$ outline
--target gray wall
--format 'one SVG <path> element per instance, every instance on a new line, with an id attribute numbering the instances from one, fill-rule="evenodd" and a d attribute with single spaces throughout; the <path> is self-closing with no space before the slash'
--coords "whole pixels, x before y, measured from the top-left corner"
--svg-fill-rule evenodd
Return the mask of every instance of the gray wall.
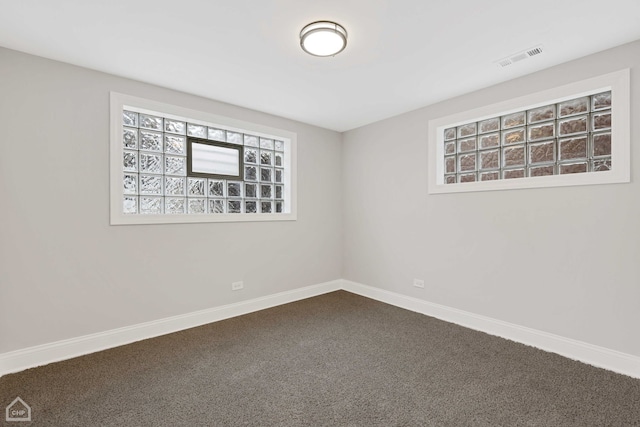
<path id="1" fill-rule="evenodd" d="M 343 137 L 344 227 L 344 278 L 440 304 L 570 338 L 640 356 L 640 186 L 635 178 L 639 172 L 640 152 L 637 148 L 640 126 L 637 116 L 640 109 L 640 41 L 629 44 L 479 91 L 347 132 Z M 632 68 L 631 144 L 632 182 L 625 184 L 434 195 L 427 195 L 427 129 L 429 120 L 554 87 L 628 67 Z M 413 288 L 413 277 L 426 280 L 426 289 Z"/>
<path id="2" fill-rule="evenodd" d="M 0 48 L 0 311 L 0 353 L 268 295 L 340 278 L 342 269 L 341 238 L 341 134 L 249 110 Z M 290 222 L 109 226 L 109 91 L 115 91 L 296 132 L 298 137 L 298 221 Z M 231 281 L 244 280 L 246 289 L 232 293 Z"/>

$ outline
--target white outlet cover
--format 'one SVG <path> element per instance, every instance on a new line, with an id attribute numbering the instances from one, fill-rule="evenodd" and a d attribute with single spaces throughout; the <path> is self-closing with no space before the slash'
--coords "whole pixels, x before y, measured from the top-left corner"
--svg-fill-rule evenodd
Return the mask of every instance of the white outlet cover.
<path id="1" fill-rule="evenodd" d="M 238 290 L 243 289 L 243 282 L 241 281 L 237 282 L 233 282 L 232 285 L 232 290 Z"/>
<path id="2" fill-rule="evenodd" d="M 413 284 L 414 287 L 422 288 L 426 287 L 425 286 L 424 280 L 416 279 L 414 279 Z"/>

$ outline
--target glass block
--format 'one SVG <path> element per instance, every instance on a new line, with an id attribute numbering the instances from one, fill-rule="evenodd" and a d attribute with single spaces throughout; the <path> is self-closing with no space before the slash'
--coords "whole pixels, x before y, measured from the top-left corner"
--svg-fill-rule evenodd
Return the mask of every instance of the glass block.
<path id="1" fill-rule="evenodd" d="M 275 168 L 275 182 L 278 183 L 282 183 L 283 181 L 284 174 L 284 170 Z"/>
<path id="2" fill-rule="evenodd" d="M 594 95 L 591 97 L 592 101 L 592 110 L 594 111 L 598 110 L 611 108 L 611 91 L 606 92 Z"/>
<path id="3" fill-rule="evenodd" d="M 163 214 L 163 198 L 159 197 L 141 196 L 140 199 L 140 214 Z"/>
<path id="4" fill-rule="evenodd" d="M 138 151 L 131 151 L 123 150 L 123 171 L 130 171 L 134 172 L 138 171 Z"/>
<path id="5" fill-rule="evenodd" d="M 190 136 L 200 138 L 207 138 L 208 134 L 207 131 L 207 127 L 205 126 L 189 123 L 187 125 L 187 135 Z"/>
<path id="6" fill-rule="evenodd" d="M 610 131 L 605 133 L 595 134 L 592 135 L 592 148 L 593 152 L 592 155 L 597 157 L 602 156 L 611 156 L 611 135 Z"/>
<path id="7" fill-rule="evenodd" d="M 592 130 L 597 131 L 597 130 L 610 129 L 611 127 L 611 111 L 607 111 L 600 113 L 594 113 L 592 116 Z"/>
<path id="8" fill-rule="evenodd" d="M 210 213 L 216 214 L 219 213 L 225 213 L 225 201 L 222 199 L 209 199 L 208 202 L 209 202 L 208 211 Z"/>
<path id="9" fill-rule="evenodd" d="M 471 123 L 460 126 L 457 129 L 457 134 L 458 138 L 461 138 L 469 136 L 474 135 L 477 133 L 477 129 L 475 121 L 474 123 Z"/>
<path id="10" fill-rule="evenodd" d="M 276 140 L 274 142 L 275 150 L 278 151 L 284 151 L 284 145 L 285 147 L 284 141 Z"/>
<path id="11" fill-rule="evenodd" d="M 261 201 L 261 213 L 272 213 L 273 211 L 273 202 L 269 201 Z"/>
<path id="12" fill-rule="evenodd" d="M 529 163 L 531 164 L 546 163 L 555 162 L 555 141 L 547 141 L 545 142 L 537 143 L 528 145 L 529 151 Z"/>
<path id="13" fill-rule="evenodd" d="M 271 168 L 260 168 L 260 180 L 264 182 L 271 182 L 273 178 L 273 173 Z"/>
<path id="14" fill-rule="evenodd" d="M 199 178 L 189 177 L 187 180 L 187 188 L 188 186 L 187 192 L 188 196 L 197 196 L 206 197 L 206 184 L 207 180 L 204 178 Z"/>
<path id="15" fill-rule="evenodd" d="M 153 195 L 163 195 L 163 177 L 158 175 L 140 175 L 140 194 Z"/>
<path id="16" fill-rule="evenodd" d="M 165 119 L 164 122 L 164 128 L 165 132 L 168 132 L 183 135 L 186 133 L 186 126 L 185 122 L 169 119 Z"/>
<path id="17" fill-rule="evenodd" d="M 153 116 L 140 113 L 139 116 L 139 127 L 142 128 L 160 131 L 164 130 L 163 129 L 163 119 L 160 117 Z M 142 210 L 142 201 L 141 203 L 141 212 Z"/>
<path id="18" fill-rule="evenodd" d="M 245 148 L 244 151 L 244 163 L 248 163 L 255 164 L 258 162 L 258 150 L 253 148 Z"/>
<path id="19" fill-rule="evenodd" d="M 242 197 L 242 183 L 237 181 L 228 181 L 227 184 L 227 197 Z"/>
<path id="20" fill-rule="evenodd" d="M 524 168 L 520 168 L 522 169 L 504 170 L 503 173 L 503 179 L 510 179 L 521 178 L 525 177 L 525 172 Z"/>
<path id="21" fill-rule="evenodd" d="M 186 137 L 180 136 L 165 134 L 165 153 L 169 154 L 182 155 L 186 155 Z"/>
<path id="22" fill-rule="evenodd" d="M 124 110 L 123 113 L 123 125 L 127 126 L 138 127 L 138 113 L 130 111 Z"/>
<path id="23" fill-rule="evenodd" d="M 524 166 L 525 164 L 525 148 L 524 144 L 519 146 L 509 147 L 503 148 L 503 167 Z"/>
<path id="24" fill-rule="evenodd" d="M 140 172 L 154 174 L 162 174 L 163 170 L 162 163 L 162 154 L 140 153 L 139 161 L 140 163 Z"/>
<path id="25" fill-rule="evenodd" d="M 589 111 L 589 98 L 585 97 L 566 101 L 558 104 L 558 117 L 561 118 L 578 114 L 585 113 Z"/>
<path id="26" fill-rule="evenodd" d="M 463 174 L 459 175 L 458 179 L 460 183 L 471 182 L 475 182 L 476 180 L 476 174 L 474 173 L 470 173 L 472 174 L 466 173 L 468 174 Z"/>
<path id="27" fill-rule="evenodd" d="M 502 144 L 505 145 L 520 143 L 525 142 L 525 128 L 521 128 L 517 129 L 514 129 L 502 132 Z"/>
<path id="28" fill-rule="evenodd" d="M 260 187 L 260 198 L 264 198 L 269 199 L 273 198 L 273 185 L 265 184 L 261 184 Z"/>
<path id="29" fill-rule="evenodd" d="M 558 128 L 558 134 L 561 136 L 571 135 L 574 134 L 587 132 L 588 128 L 587 123 L 588 122 L 587 117 L 589 117 L 585 115 L 565 120 L 559 121 Z"/>
<path id="30" fill-rule="evenodd" d="M 262 165 L 266 165 L 271 166 L 273 163 L 273 153 L 274 152 L 261 150 L 260 153 L 260 164 Z"/>
<path id="31" fill-rule="evenodd" d="M 257 202 L 255 201 L 245 201 L 245 213 L 257 213 Z"/>
<path id="32" fill-rule="evenodd" d="M 476 137 L 471 137 L 473 138 L 469 138 L 458 140 L 458 152 L 460 153 L 464 152 L 475 151 L 477 146 Z"/>
<path id="33" fill-rule="evenodd" d="M 489 150 L 487 151 L 483 151 L 479 153 L 480 157 L 480 169 L 497 169 L 500 167 L 499 156 L 499 150 Z"/>
<path id="34" fill-rule="evenodd" d="M 185 195 L 185 187 L 186 179 L 183 177 L 173 177 L 165 176 L 165 195 Z"/>
<path id="35" fill-rule="evenodd" d="M 460 172 L 474 171 L 476 168 L 476 153 L 472 153 L 470 154 L 458 155 L 458 167 Z"/>
<path id="36" fill-rule="evenodd" d="M 606 159 L 600 159 L 592 160 L 591 165 L 591 170 L 594 172 L 607 171 L 611 170 L 612 166 L 612 162 L 610 158 Z"/>
<path id="37" fill-rule="evenodd" d="M 554 104 L 542 107 L 536 108 L 528 111 L 528 123 L 532 124 L 548 120 L 552 120 L 555 119 L 556 108 Z"/>
<path id="38" fill-rule="evenodd" d="M 248 198 L 257 198 L 257 184 L 249 183 L 245 183 L 245 197 Z"/>
<path id="39" fill-rule="evenodd" d="M 136 196 L 125 196 L 123 199 L 123 213 L 126 214 L 137 214 L 138 212 L 138 197 Z"/>
<path id="40" fill-rule="evenodd" d="M 587 157 L 587 137 L 586 136 L 582 137 L 562 139 L 558 140 L 559 152 L 559 160 L 562 161 L 570 159 L 581 159 Z"/>
<path id="41" fill-rule="evenodd" d="M 445 183 L 448 184 L 452 184 L 456 183 L 456 175 L 446 175 L 445 178 Z"/>
<path id="42" fill-rule="evenodd" d="M 554 175 L 555 171 L 555 166 L 551 165 L 548 165 L 544 166 L 540 166 L 530 167 L 529 170 L 529 176 L 532 177 Z"/>
<path id="43" fill-rule="evenodd" d="M 247 146 L 255 147 L 259 147 L 259 140 L 257 136 L 247 135 L 245 133 L 244 138 L 244 145 Z"/>
<path id="44" fill-rule="evenodd" d="M 479 136 L 479 145 L 481 149 L 488 148 L 496 147 L 500 145 L 500 134 L 498 133 L 495 133 L 491 134 L 483 135 Z"/>
<path id="45" fill-rule="evenodd" d="M 479 122 L 479 128 L 478 133 L 482 134 L 486 133 L 493 132 L 500 130 L 500 117 L 490 119 Z"/>
<path id="46" fill-rule="evenodd" d="M 500 175 L 499 171 L 493 171 L 491 172 L 484 172 L 480 174 L 480 181 L 485 181 L 496 180 L 500 179 Z"/>
<path id="47" fill-rule="evenodd" d="M 189 198 L 187 201 L 187 208 L 189 214 L 203 214 L 207 212 L 206 208 L 206 204 L 207 200 L 199 198 Z"/>
<path id="48" fill-rule="evenodd" d="M 256 181 L 257 179 L 257 169 L 259 169 L 255 166 L 245 166 L 245 170 L 244 179 L 250 181 Z"/>
<path id="49" fill-rule="evenodd" d="M 138 174 L 123 174 L 123 194 L 138 194 Z"/>
<path id="50" fill-rule="evenodd" d="M 225 193 L 224 192 L 225 184 L 224 186 L 224 181 L 220 180 L 208 179 L 209 185 L 209 191 L 208 193 L 209 197 L 224 197 Z"/>
<path id="51" fill-rule="evenodd" d="M 208 139 L 223 142 L 227 141 L 226 140 L 226 131 L 221 129 L 213 128 L 209 127 L 208 130 Z"/>
<path id="52" fill-rule="evenodd" d="M 444 149 L 445 155 L 454 154 L 455 154 L 456 150 L 456 142 L 454 141 L 447 141 L 449 142 L 445 142 Z"/>
<path id="53" fill-rule="evenodd" d="M 260 148 L 262 149 L 266 149 L 273 150 L 274 148 L 274 142 L 272 139 L 260 138 L 259 140 Z"/>
<path id="54" fill-rule="evenodd" d="M 162 133 L 146 131 L 140 131 L 140 150 L 146 150 L 151 151 L 162 152 L 163 147 L 162 138 Z"/>
<path id="55" fill-rule="evenodd" d="M 242 145 L 243 143 L 243 134 L 235 132 L 227 131 L 226 136 L 226 141 L 229 143 L 237 144 Z"/>
<path id="56" fill-rule="evenodd" d="M 519 112 L 507 115 L 502 117 L 502 128 L 505 129 L 526 125 L 526 114 L 523 110 L 523 112 Z"/>
<path id="57" fill-rule="evenodd" d="M 227 206 L 227 212 L 230 213 L 241 213 L 242 211 L 242 202 L 239 200 L 229 200 Z"/>
<path id="58" fill-rule="evenodd" d="M 528 126 L 528 141 L 537 141 L 546 139 L 550 139 L 555 137 L 555 122 L 548 122 L 544 123 L 533 125 Z"/>
<path id="59" fill-rule="evenodd" d="M 186 158 L 182 157 L 169 156 L 165 156 L 165 174 L 172 175 L 186 175 Z"/>
<path id="60" fill-rule="evenodd" d="M 137 149 L 138 143 L 138 129 L 124 127 L 123 130 L 123 148 Z"/>
<path id="61" fill-rule="evenodd" d="M 275 188 L 275 198 L 278 199 L 283 199 L 284 195 L 284 187 L 281 185 L 276 185 Z"/>
<path id="62" fill-rule="evenodd" d="M 456 158 L 457 157 L 454 156 L 450 157 L 446 157 L 445 160 L 445 173 L 455 173 L 456 171 Z"/>
<path id="63" fill-rule="evenodd" d="M 182 214 L 186 213 L 186 199 L 182 198 L 174 198 L 167 197 L 165 200 L 165 213 L 170 214 Z"/>
<path id="64" fill-rule="evenodd" d="M 456 139 L 456 128 L 450 128 L 444 130 L 444 140 L 446 141 Z"/>
<path id="65" fill-rule="evenodd" d="M 284 203 L 281 201 L 276 201 L 275 204 L 275 212 L 278 213 L 283 213 L 284 211 Z"/>
<path id="66" fill-rule="evenodd" d="M 587 162 L 579 162 L 581 163 L 561 164 L 559 166 L 559 170 L 560 174 L 565 174 L 582 173 L 587 172 Z"/>
<path id="67" fill-rule="evenodd" d="M 284 153 L 276 152 L 274 157 L 275 161 L 275 166 L 280 166 L 280 167 L 284 166 Z"/>

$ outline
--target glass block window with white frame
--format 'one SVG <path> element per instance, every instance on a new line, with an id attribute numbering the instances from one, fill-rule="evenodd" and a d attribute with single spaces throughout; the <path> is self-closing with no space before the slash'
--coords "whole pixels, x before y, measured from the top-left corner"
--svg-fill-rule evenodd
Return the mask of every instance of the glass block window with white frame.
<path id="1" fill-rule="evenodd" d="M 294 164 L 295 135 L 288 132 L 254 125 L 231 119 L 119 94 L 112 94 L 112 185 L 112 224 L 186 222 L 285 220 L 295 219 Z"/>
<path id="2" fill-rule="evenodd" d="M 477 191 L 499 189 L 625 182 L 629 182 L 629 70 L 619 72 L 606 75 L 499 104 L 431 121 L 429 125 L 430 137 L 430 158 L 429 193 Z"/>

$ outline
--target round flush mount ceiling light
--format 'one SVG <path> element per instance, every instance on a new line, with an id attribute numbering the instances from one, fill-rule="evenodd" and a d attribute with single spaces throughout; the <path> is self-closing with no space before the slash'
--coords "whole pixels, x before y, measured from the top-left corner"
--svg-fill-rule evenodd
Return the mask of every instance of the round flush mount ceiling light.
<path id="1" fill-rule="evenodd" d="M 333 56 L 345 49 L 347 42 L 347 33 L 344 27 L 334 22 L 328 21 L 317 21 L 307 25 L 300 31 L 300 44 L 303 50 L 312 55 L 322 57 Z"/>

